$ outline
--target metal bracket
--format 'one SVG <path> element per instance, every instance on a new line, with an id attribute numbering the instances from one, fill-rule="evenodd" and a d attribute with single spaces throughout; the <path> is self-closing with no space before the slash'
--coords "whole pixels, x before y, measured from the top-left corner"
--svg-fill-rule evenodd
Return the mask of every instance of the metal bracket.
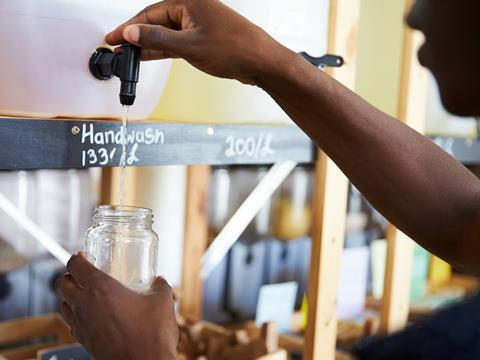
<path id="1" fill-rule="evenodd" d="M 326 67 L 333 67 L 338 68 L 344 65 L 344 61 L 343 57 L 335 55 L 327 54 L 320 57 L 314 57 L 305 52 L 300 52 L 299 54 L 313 65 L 322 69 Z"/>

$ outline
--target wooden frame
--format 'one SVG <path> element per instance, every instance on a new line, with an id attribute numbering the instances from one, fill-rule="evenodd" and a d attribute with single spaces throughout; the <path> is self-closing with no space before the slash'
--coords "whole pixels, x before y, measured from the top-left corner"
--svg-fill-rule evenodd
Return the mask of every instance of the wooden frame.
<path id="1" fill-rule="evenodd" d="M 44 342 L 30 345 L 16 347 L 0 351 L 0 359 L 19 359 L 36 358 L 38 350 L 59 345 L 75 343 L 75 339 L 71 336 L 69 326 L 57 315 L 45 315 L 43 316 L 26 318 L 22 319 L 4 322 L 0 323 L 0 345 L 5 346 L 11 344 L 17 344 L 23 341 L 39 339 L 49 336 L 53 336 L 55 341 Z"/>
<path id="2" fill-rule="evenodd" d="M 207 199 L 209 188 L 211 169 L 209 165 L 196 165 L 188 167 L 187 178 L 187 188 L 184 249 L 182 280 L 182 300 L 180 306 L 180 312 L 184 316 L 200 319 L 202 314 L 202 296 L 203 298 L 202 283 L 200 277 L 201 263 L 201 259 L 208 246 L 208 216 L 206 208 Z"/>
<path id="3" fill-rule="evenodd" d="M 121 177 L 121 167 L 115 167 L 111 168 L 106 168 L 102 169 L 100 181 L 100 192 L 99 200 L 100 204 L 109 204 L 118 205 L 120 201 L 119 198 L 119 192 Z M 135 189 L 139 170 L 135 167 L 126 167 L 126 189 Z M 136 191 L 126 191 L 126 197 L 124 200 L 126 204 L 135 205 L 137 204 Z"/>
<path id="4" fill-rule="evenodd" d="M 315 218 L 314 227 L 312 235 L 312 248 L 308 289 L 308 319 L 305 343 L 305 359 L 334 359 L 336 352 L 337 322 L 336 312 L 337 296 L 345 232 L 345 226 L 347 210 L 348 180 L 334 163 L 324 153 L 320 152 L 317 164 L 315 188 L 316 194 L 314 198 Z M 346 65 L 342 68 L 331 71 L 331 75 L 348 87 L 353 88 L 355 84 L 357 50 L 356 45 L 360 8 L 360 0 L 330 0 L 329 52 L 344 56 Z"/>
<path id="5" fill-rule="evenodd" d="M 390 226 L 386 236 L 388 244 L 384 288 L 381 311 L 379 333 L 388 334 L 403 328 L 407 323 L 409 311 L 410 285 L 414 244 L 407 236 L 392 226 Z M 428 79 L 426 70 L 417 61 L 417 51 L 423 41 L 423 36 L 405 26 L 403 38 L 403 52 L 399 99 L 398 118 L 405 123 L 421 133 L 424 131 L 426 112 Z M 405 12 L 409 11 L 415 0 L 406 0 Z"/>

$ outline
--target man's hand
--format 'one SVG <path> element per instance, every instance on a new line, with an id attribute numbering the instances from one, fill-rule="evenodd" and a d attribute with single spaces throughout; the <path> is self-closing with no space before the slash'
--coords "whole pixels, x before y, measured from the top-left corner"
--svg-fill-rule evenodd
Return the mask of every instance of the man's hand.
<path id="1" fill-rule="evenodd" d="M 106 41 L 112 45 L 119 45 L 126 42 L 132 43 L 142 47 L 142 59 L 147 60 L 167 58 L 183 58 L 198 69 L 218 77 L 236 79 L 246 84 L 257 85 L 259 77 L 265 72 L 271 72 L 289 51 L 278 43 L 260 28 L 217 0 L 166 0 L 150 6 L 106 36 Z"/>
<path id="2" fill-rule="evenodd" d="M 97 269 L 81 255 L 73 255 L 67 265 L 68 273 L 60 278 L 57 283 L 57 289 L 61 298 L 60 312 L 65 321 L 71 326 L 72 335 L 97 359 L 175 359 L 176 350 L 178 339 L 178 329 L 175 315 L 173 297 L 171 289 L 164 279 L 157 278 L 152 285 L 150 292 L 142 294 L 133 291 L 125 287 L 115 279 Z"/>

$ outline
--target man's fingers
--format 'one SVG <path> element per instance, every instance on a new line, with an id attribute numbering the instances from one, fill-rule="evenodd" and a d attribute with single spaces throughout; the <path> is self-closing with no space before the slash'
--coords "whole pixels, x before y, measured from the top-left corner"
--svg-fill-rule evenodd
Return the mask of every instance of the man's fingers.
<path id="1" fill-rule="evenodd" d="M 175 54 L 170 52 L 159 50 L 146 49 L 142 49 L 140 58 L 142 61 L 157 60 L 172 58 L 178 58 L 180 57 Z"/>
<path id="2" fill-rule="evenodd" d="M 61 316 L 68 325 L 70 325 L 70 327 L 73 327 L 75 320 L 73 312 L 71 308 L 66 302 L 62 302 L 60 305 L 59 310 Z"/>
<path id="3" fill-rule="evenodd" d="M 62 301 L 59 308 L 59 312 L 64 321 L 70 326 L 72 336 L 80 343 L 84 343 L 83 339 L 78 332 L 78 324 L 73 311 L 71 307 L 66 303 Z"/>
<path id="4" fill-rule="evenodd" d="M 81 294 L 81 290 L 78 285 L 70 274 L 65 274 L 58 279 L 56 283 L 56 288 L 62 300 L 67 303 L 71 306 L 77 302 Z"/>
<path id="5" fill-rule="evenodd" d="M 183 13 L 183 7 L 175 4 L 172 4 L 168 1 L 163 1 L 161 2 L 147 7 L 131 19 L 118 27 L 107 35 L 105 39 L 107 43 L 113 46 L 123 44 L 126 40 L 123 36 L 124 28 L 130 25 L 137 24 L 145 24 L 160 25 L 171 28 L 178 28 L 178 24 L 181 24 Z"/>
<path id="6" fill-rule="evenodd" d="M 156 277 L 153 281 L 150 287 L 150 290 L 153 292 L 171 292 L 172 290 L 170 286 L 166 280 L 162 277 Z"/>
<path id="7" fill-rule="evenodd" d="M 129 25 L 123 29 L 123 36 L 126 41 L 134 44 L 146 49 L 150 49 L 162 51 L 169 53 L 173 53 L 181 55 L 182 49 L 185 49 L 188 45 L 188 40 L 189 30 L 182 31 L 172 30 L 160 25 Z"/>
<path id="8" fill-rule="evenodd" d="M 93 282 L 98 280 L 103 281 L 108 281 L 110 277 L 93 266 L 85 257 L 80 254 L 76 254 L 71 257 L 67 264 L 67 269 L 77 284 L 82 287 L 86 287 Z"/>

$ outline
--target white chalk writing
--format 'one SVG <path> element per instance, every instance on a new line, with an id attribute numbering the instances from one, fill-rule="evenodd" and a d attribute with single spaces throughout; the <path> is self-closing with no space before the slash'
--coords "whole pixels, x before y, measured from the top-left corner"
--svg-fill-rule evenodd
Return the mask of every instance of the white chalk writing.
<path id="1" fill-rule="evenodd" d="M 102 131 L 95 128 L 95 124 L 83 124 L 81 131 L 81 144 L 103 146 L 99 148 L 95 147 L 84 149 L 81 154 L 82 166 L 98 166 L 117 165 L 121 159 L 116 159 L 116 155 L 121 156 L 121 151 L 117 151 L 117 147 L 122 147 L 123 129 L 121 126 L 118 131 L 110 130 Z M 141 160 L 137 154 L 139 144 L 146 145 L 163 145 L 165 142 L 165 136 L 164 132 L 158 129 L 148 127 L 146 128 L 135 128 L 128 131 L 127 136 L 127 143 L 131 145 L 128 152 L 126 161 L 128 165 L 133 165 Z M 107 145 L 113 145 L 113 148 Z"/>
<path id="2" fill-rule="evenodd" d="M 120 145 L 122 144 L 123 130 L 121 127 L 116 132 L 112 130 L 102 131 L 96 131 L 94 125 L 95 124 L 83 124 L 81 134 L 81 144 L 103 145 L 107 145 L 111 144 Z M 159 144 L 164 144 L 165 140 L 165 136 L 164 132 L 158 129 L 148 128 L 143 129 L 133 129 L 128 131 L 127 136 L 127 141 L 130 145 L 135 143 L 148 145 Z"/>
<path id="3" fill-rule="evenodd" d="M 267 134 L 261 133 L 257 136 L 241 137 L 237 137 L 230 135 L 225 140 L 227 147 L 225 151 L 225 155 L 227 158 L 238 157 L 245 157 L 257 159 L 261 159 L 275 154 L 275 151 L 271 147 L 272 138 L 272 134 L 268 133 Z"/>

